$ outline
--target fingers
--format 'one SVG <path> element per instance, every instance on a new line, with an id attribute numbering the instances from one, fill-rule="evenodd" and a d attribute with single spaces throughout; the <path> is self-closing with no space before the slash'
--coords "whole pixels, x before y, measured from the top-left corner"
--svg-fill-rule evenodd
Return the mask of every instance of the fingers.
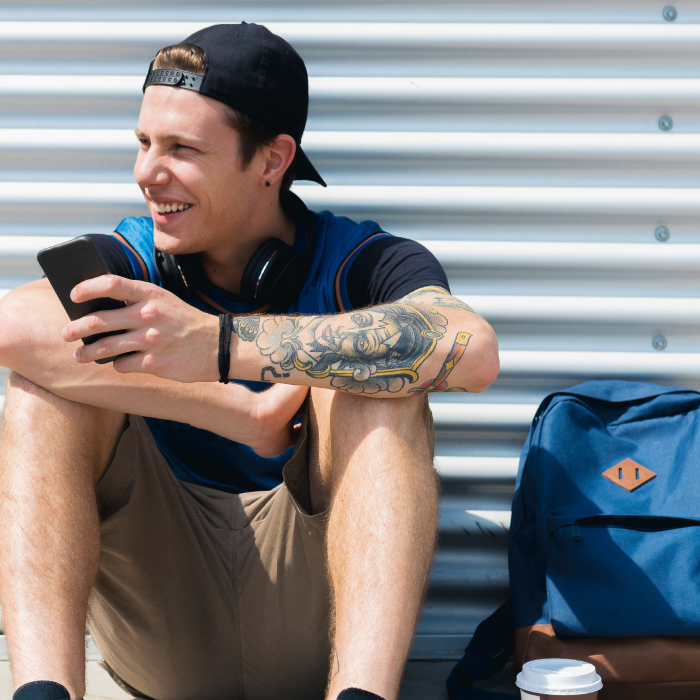
<path id="1" fill-rule="evenodd" d="M 157 341 L 153 329 L 137 330 L 125 333 L 121 333 L 103 338 L 93 343 L 77 347 L 74 353 L 74 359 L 81 364 L 87 364 L 97 360 L 115 357 L 112 366 L 119 373 L 149 373 L 160 377 L 166 366 L 160 356 L 152 352 L 152 345 Z"/>
<path id="2" fill-rule="evenodd" d="M 211 361 L 215 351 L 218 334 L 218 319 L 195 309 L 168 292 L 154 285 L 110 275 L 104 276 L 80 283 L 72 292 L 72 298 L 77 301 L 106 297 L 128 302 L 124 308 L 94 312 L 67 324 L 62 333 L 63 340 L 69 342 L 104 333 L 119 333 L 75 349 L 74 358 L 82 364 L 130 353 L 136 354 L 115 361 L 114 367 L 117 372 L 145 372 L 183 382 L 200 381 L 212 381 L 216 363 Z"/>
<path id="3" fill-rule="evenodd" d="M 94 312 L 67 324 L 62 331 L 62 337 L 65 342 L 72 342 L 98 333 L 132 329 L 137 326 L 138 310 L 133 306 L 128 306 L 120 309 Z"/>
<path id="4" fill-rule="evenodd" d="M 276 457 L 284 452 L 290 447 L 296 443 L 299 432 L 299 428 L 292 425 L 291 421 L 281 427 L 283 428 L 271 432 L 267 430 L 264 441 L 251 444 L 252 449 L 261 457 L 271 458 Z"/>
<path id="5" fill-rule="evenodd" d="M 139 303 L 144 297 L 151 296 L 161 288 L 151 284 L 114 275 L 108 274 L 81 282 L 71 292 L 72 301 L 79 303 L 94 299 L 107 297 L 127 302 L 129 304 Z"/>
<path id="6" fill-rule="evenodd" d="M 298 413 L 302 405 L 308 394 L 308 387 L 304 386 L 278 383 L 260 395 L 261 407 L 267 421 L 273 420 L 277 423 L 286 422 L 292 417 Z"/>
<path id="7" fill-rule="evenodd" d="M 78 346 L 74 352 L 74 359 L 80 363 L 84 364 L 130 352 L 143 353 L 147 348 L 144 332 L 133 332 L 122 333 L 103 338 L 91 344 Z"/>
<path id="8" fill-rule="evenodd" d="M 278 402 L 285 404 L 295 404 L 299 407 L 307 395 L 309 390 L 309 386 L 281 383 L 276 383 L 263 394 L 271 403 Z"/>
<path id="9" fill-rule="evenodd" d="M 82 282 L 71 291 L 71 298 L 74 302 L 79 303 L 98 298 L 111 298 L 127 302 L 128 306 L 123 309 L 96 312 L 87 315 L 68 324 L 62 331 L 63 341 L 72 342 L 94 334 L 134 328 L 137 324 L 136 311 L 133 307 L 141 301 L 153 297 L 161 290 L 154 285 L 113 275 L 104 275 Z"/>
<path id="10" fill-rule="evenodd" d="M 296 414 L 301 408 L 308 395 L 309 387 L 300 385 L 277 384 L 273 389 L 269 390 L 269 399 L 273 404 L 272 408 L 279 410 L 286 414 Z"/>

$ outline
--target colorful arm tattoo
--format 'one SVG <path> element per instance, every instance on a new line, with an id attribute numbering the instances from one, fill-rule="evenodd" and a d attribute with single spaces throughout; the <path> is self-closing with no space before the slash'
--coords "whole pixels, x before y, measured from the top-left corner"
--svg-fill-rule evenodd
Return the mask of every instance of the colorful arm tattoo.
<path id="1" fill-rule="evenodd" d="M 466 350 L 469 341 L 472 336 L 466 332 L 459 332 L 455 340 L 452 348 L 445 360 L 437 377 L 431 381 L 425 383 L 419 388 L 410 389 L 408 393 L 449 392 L 466 392 L 466 389 L 458 387 L 448 388 L 446 380 Z"/>
<path id="2" fill-rule="evenodd" d="M 419 381 L 419 368 L 433 353 L 446 332 L 448 321 L 435 307 L 432 297 L 447 295 L 446 301 L 454 300 L 443 290 L 430 288 L 430 302 L 403 300 L 399 302 L 334 316 L 248 316 L 233 318 L 233 330 L 243 342 L 254 343 L 267 362 L 261 373 L 261 380 L 289 377 L 293 369 L 315 379 L 329 378 L 331 388 L 357 394 L 398 393 L 407 385 Z M 430 391 L 466 391 L 458 388 L 448 389 L 445 380 L 466 350 L 471 334 L 460 332 L 437 377 L 411 392 L 423 393 Z"/>

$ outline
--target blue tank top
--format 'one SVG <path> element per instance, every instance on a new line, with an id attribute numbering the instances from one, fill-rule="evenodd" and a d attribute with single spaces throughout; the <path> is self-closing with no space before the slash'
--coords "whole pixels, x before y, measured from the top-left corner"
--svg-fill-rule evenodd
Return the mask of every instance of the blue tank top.
<path id="1" fill-rule="evenodd" d="M 261 313 L 332 314 L 353 309 L 346 286 L 347 273 L 354 259 L 370 241 L 389 236 L 372 221 L 355 222 L 324 211 L 315 215 L 315 254 L 307 279 L 300 293 L 287 309 L 260 308 L 254 303 L 231 302 L 214 284 L 184 300 L 207 313 L 228 312 L 235 314 Z M 161 419 L 145 418 L 146 422 L 161 452 L 179 480 L 236 493 L 271 489 L 281 483 L 283 466 L 292 455 L 292 448 L 276 458 L 262 458 L 247 446 L 186 424 Z M 153 260 L 153 223 L 151 217 L 131 218 L 122 220 L 116 230 L 117 237 L 129 257 L 135 278 L 162 285 Z M 298 253 L 304 251 L 306 230 L 298 224 L 295 235 L 294 246 Z M 271 388 L 269 382 L 240 382 L 251 391 L 259 392 Z"/>

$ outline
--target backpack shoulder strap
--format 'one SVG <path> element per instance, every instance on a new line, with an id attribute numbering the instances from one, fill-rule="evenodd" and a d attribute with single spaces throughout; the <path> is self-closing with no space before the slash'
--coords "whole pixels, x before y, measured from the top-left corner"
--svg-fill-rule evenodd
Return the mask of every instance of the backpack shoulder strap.
<path id="1" fill-rule="evenodd" d="M 514 649 L 514 626 L 511 600 L 510 598 L 488 618 L 480 623 L 467 647 L 461 660 L 456 664 L 446 682 L 449 700 L 512 700 L 513 696 L 470 687 L 475 682 L 490 678 L 498 673 L 512 657 Z"/>

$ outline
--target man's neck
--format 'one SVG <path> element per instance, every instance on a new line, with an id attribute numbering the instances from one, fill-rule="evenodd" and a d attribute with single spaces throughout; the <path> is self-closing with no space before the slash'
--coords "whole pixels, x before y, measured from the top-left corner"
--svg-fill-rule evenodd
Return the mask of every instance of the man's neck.
<path id="1" fill-rule="evenodd" d="M 253 255 L 264 241 L 270 238 L 279 238 L 289 245 L 294 245 L 296 223 L 285 214 L 278 200 L 271 204 L 267 212 L 259 212 L 253 219 L 255 223 L 251 223 L 246 232 L 236 238 L 230 245 L 226 245 L 201 253 L 200 257 L 207 279 L 219 288 L 235 294 L 239 293 L 241 280 L 246 267 Z"/>

